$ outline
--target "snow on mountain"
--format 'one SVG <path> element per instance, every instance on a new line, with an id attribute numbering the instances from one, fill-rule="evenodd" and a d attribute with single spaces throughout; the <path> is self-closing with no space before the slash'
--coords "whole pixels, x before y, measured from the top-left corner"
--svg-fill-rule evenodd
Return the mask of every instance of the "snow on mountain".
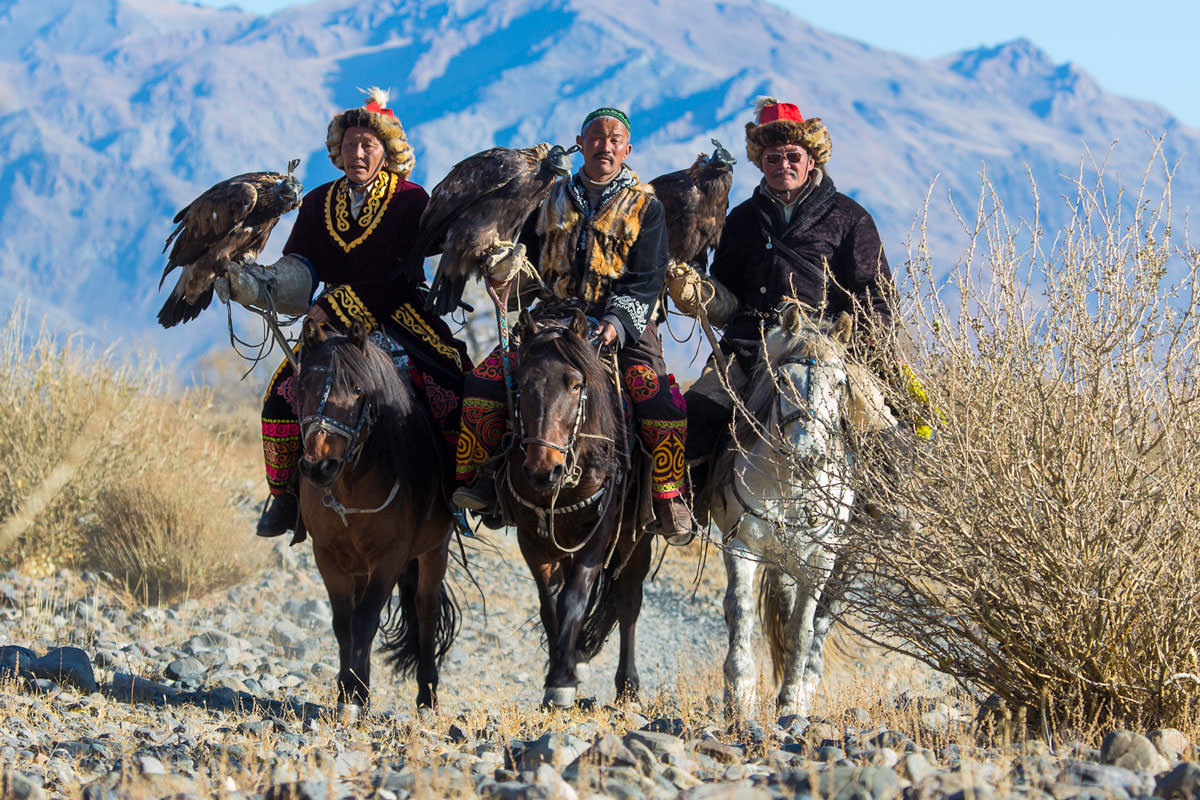
<path id="1" fill-rule="evenodd" d="M 755 96 L 767 93 L 796 101 L 806 114 L 824 118 L 834 140 L 830 172 L 842 190 L 861 200 L 876 215 L 893 265 L 904 264 L 906 238 L 932 181 L 970 208 L 983 166 L 1014 216 L 1031 213 L 1027 168 L 1049 198 L 1066 192 L 1063 176 L 1076 173 L 1085 146 L 1102 157 L 1118 139 L 1108 170 L 1139 182 L 1157 136 L 1166 133 L 1166 160 L 1181 160 L 1176 189 L 1200 186 L 1200 131 L 1182 126 L 1160 107 L 1111 95 L 1073 65 L 1054 64 L 1030 42 L 1021 40 L 932 61 L 909 58 L 825 33 L 763 0 L 634 0 L 619 7 L 564 0 L 325 0 L 261 18 L 236 10 L 203 8 L 167 0 L 0 0 L 0 285 L 9 299 L 20 294 L 61 323 L 174 353 L 197 352 L 224 340 L 224 314 L 210 311 L 191 324 L 163 332 L 153 318 L 167 291 L 155 288 L 164 259 L 159 252 L 176 210 L 213 182 L 245 170 L 282 169 L 290 158 L 303 157 L 301 175 L 309 188 L 335 176 L 322 147 L 330 114 L 362 101 L 355 87 L 387 86 L 418 153 L 414 178 L 430 187 L 460 158 L 489 146 L 573 141 L 578 120 L 591 108 L 612 103 L 630 110 L 635 130 L 632 166 L 645 178 L 686 165 L 715 136 L 743 158 L 735 170 L 734 202 L 746 197 L 759 175 L 744 159 L 743 128 Z M 959 223 L 940 212 L 928 224 L 935 255 L 948 268 L 961 250 Z M 292 220 L 284 218 L 265 257 L 278 252 Z M 1063 215 L 1056 203 L 1045 203 L 1047 228 Z"/>

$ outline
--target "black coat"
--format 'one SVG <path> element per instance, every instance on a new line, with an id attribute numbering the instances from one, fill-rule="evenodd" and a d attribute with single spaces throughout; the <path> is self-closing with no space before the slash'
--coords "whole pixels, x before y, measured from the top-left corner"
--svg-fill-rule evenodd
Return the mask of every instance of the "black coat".
<path id="1" fill-rule="evenodd" d="M 793 297 L 822 311 L 824 318 L 833 319 L 843 311 L 854 313 L 857 304 L 867 325 L 891 326 L 890 296 L 892 277 L 874 221 L 862 206 L 838 191 L 827 175 L 784 223 L 783 210 L 760 183 L 750 198 L 733 209 L 728 217 L 709 272 L 737 296 L 742 308 L 726 327 L 727 337 L 757 340 L 760 320 L 775 310 L 785 296 Z M 824 276 L 827 262 L 831 281 Z"/>

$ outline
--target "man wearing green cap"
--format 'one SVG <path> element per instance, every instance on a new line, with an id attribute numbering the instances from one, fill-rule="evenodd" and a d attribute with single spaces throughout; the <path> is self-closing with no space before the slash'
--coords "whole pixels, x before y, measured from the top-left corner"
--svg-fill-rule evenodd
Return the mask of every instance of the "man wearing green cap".
<path id="1" fill-rule="evenodd" d="M 586 116 L 577 139 L 584 158 L 584 167 L 569 180 L 557 182 L 539 211 L 532 216 L 522 237 L 536 269 L 556 300 L 583 300 L 588 314 L 601 320 L 596 334 L 601 344 L 616 346 L 623 387 L 632 402 L 641 438 L 652 459 L 652 492 L 659 531 L 673 544 L 690 542 L 695 524 L 682 497 L 687 416 L 681 395 L 663 360 L 661 343 L 653 318 L 665 279 L 668 256 L 664 209 L 649 185 L 641 182 L 625 163 L 632 150 L 630 119 L 617 108 L 601 108 Z M 497 511 L 494 480 L 479 470 L 496 450 L 508 421 L 499 352 L 492 352 L 467 379 L 457 457 L 457 473 L 462 484 L 453 497 L 460 506 L 488 514 Z"/>

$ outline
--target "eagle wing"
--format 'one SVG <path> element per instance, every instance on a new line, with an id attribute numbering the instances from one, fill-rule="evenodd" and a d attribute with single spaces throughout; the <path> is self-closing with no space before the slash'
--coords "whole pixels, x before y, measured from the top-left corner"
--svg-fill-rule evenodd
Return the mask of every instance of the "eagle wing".
<path id="1" fill-rule="evenodd" d="M 248 174 L 222 181 L 210 188 L 177 213 L 173 221 L 179 224 L 167 239 L 163 249 L 172 248 L 159 285 L 175 267 L 192 264 L 207 254 L 215 247 L 219 247 L 252 212 L 258 199 L 258 190 L 253 179 L 256 175 Z"/>

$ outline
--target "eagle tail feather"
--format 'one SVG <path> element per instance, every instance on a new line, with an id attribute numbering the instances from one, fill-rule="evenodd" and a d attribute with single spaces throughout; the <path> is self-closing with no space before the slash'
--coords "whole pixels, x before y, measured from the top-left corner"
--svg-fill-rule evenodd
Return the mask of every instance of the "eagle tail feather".
<path id="1" fill-rule="evenodd" d="M 185 323 L 195 318 L 210 305 L 214 291 L 210 288 L 197 298 L 195 302 L 188 302 L 185 295 L 172 293 L 165 302 L 157 316 L 157 320 L 162 327 L 170 328 L 178 324 Z"/>

